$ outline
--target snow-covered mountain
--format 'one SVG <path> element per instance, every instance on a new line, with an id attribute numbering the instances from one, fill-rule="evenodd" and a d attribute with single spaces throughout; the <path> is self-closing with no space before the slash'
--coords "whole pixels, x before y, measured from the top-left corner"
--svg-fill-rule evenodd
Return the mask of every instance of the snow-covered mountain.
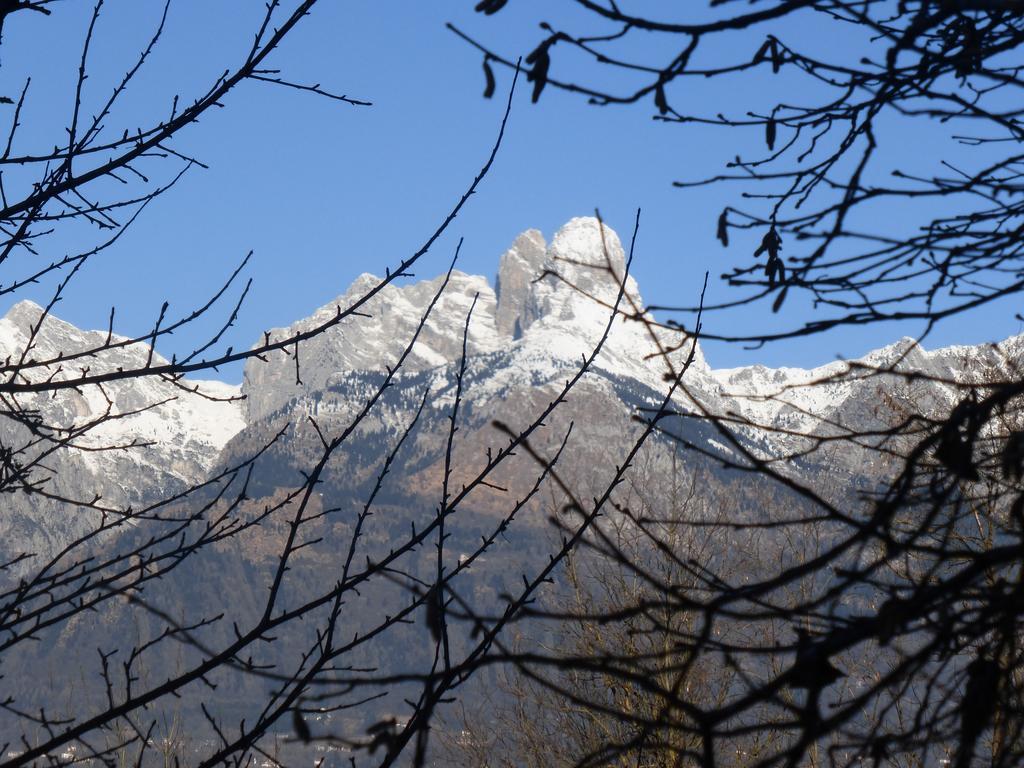
<path id="1" fill-rule="evenodd" d="M 218 451 L 244 426 L 239 388 L 222 382 L 190 380 L 185 386 L 162 377 L 150 376 L 61 391 L 57 398 L 47 393 L 10 396 L 21 408 L 38 411 L 48 426 L 70 430 L 110 413 L 114 418 L 86 431 L 74 444 L 89 448 L 133 440 L 148 444 L 132 457 L 151 476 L 154 471 L 190 483 L 209 469 Z M 107 332 L 80 330 L 48 313 L 40 326 L 43 308 L 28 300 L 16 304 L 0 321 L 0 356 L 13 363 L 28 350 L 26 360 L 47 360 L 81 350 L 102 347 L 107 340 Z M 87 366 L 92 374 L 143 367 L 150 357 L 150 346 L 138 343 L 94 354 L 79 363 L 44 365 L 31 369 L 19 368 L 19 379 L 27 381 L 62 380 L 79 375 L 81 366 Z M 169 362 L 155 351 L 150 358 L 153 365 L 163 365 Z M 125 340 L 114 333 L 110 339 L 115 343 Z"/>
<path id="2" fill-rule="evenodd" d="M 47 394 L 0 398 L 0 448 L 26 446 L 26 456 L 42 450 L 14 412 L 38 412 L 43 422 L 62 433 L 100 422 L 39 462 L 32 472 L 52 495 L 137 509 L 259 453 L 250 473 L 232 487 L 240 533 L 198 551 L 145 593 L 170 615 L 230 615 L 209 630 L 209 648 L 232 641 L 231 628 L 258 614 L 289 529 L 286 493 L 301 485 L 322 453 L 321 435 L 340 435 L 404 350 L 444 279 L 438 279 L 385 287 L 345 322 L 299 346 L 301 384 L 296 381 L 294 349 L 249 360 L 241 388 L 215 382 L 177 382 L 147 377 Z M 608 324 L 625 264 L 620 238 L 592 218 L 577 218 L 562 226 L 549 243 L 534 229 L 520 235 L 500 260 L 494 288 L 485 277 L 453 272 L 407 361 L 377 404 L 327 464 L 311 497 L 309 542 L 290 562 L 282 599 L 301 604 L 335 571 L 385 459 L 424 398 L 427 403 L 416 429 L 398 452 L 360 536 L 360 557 L 377 560 L 433 518 L 447 473 L 446 448 L 467 319 L 466 365 L 448 486 L 460 490 L 508 440 L 494 420 L 522 429 L 547 406 L 594 348 Z M 1014 371 L 1024 358 L 1024 336 L 995 345 L 927 351 L 905 339 L 850 363 L 838 362 L 810 370 L 756 366 L 713 371 L 697 349 L 673 407 L 736 415 L 771 429 L 738 428 L 744 447 L 767 456 L 798 452 L 812 435 L 892 423 L 905 410 L 946 412 L 962 397 L 955 384 Z M 642 426 L 635 417 L 664 398 L 667 354 L 675 370 L 691 352 L 692 340 L 628 316 L 645 305 L 631 277 L 601 352 L 565 402 L 530 437 L 531 447 L 552 457 L 572 424 L 572 433 L 557 468 L 584 499 L 601 494 Z M 616 500 L 662 512 L 680 502 L 692 520 L 727 514 L 733 519 L 762 519 L 766 509 L 790 508 L 801 500 L 753 474 L 723 471 L 720 460 L 732 455 L 728 440 L 700 419 L 664 419 L 663 426 L 706 453 L 679 451 L 677 443 L 657 437 L 637 456 Z M 553 531 L 548 521 L 562 506 L 557 491 L 548 487 L 517 512 L 516 523 L 468 573 L 462 594 L 490 607 L 524 574 L 547 563 Z M 0 561 L 26 551 L 37 558 L 0 574 L 9 584 L 97 525 L 97 512 L 35 494 L 9 494 L 0 525 Z M 464 500 L 444 533 L 452 560 L 479 547 L 480 537 L 498 529 L 541 472 L 527 451 L 517 451 Z M 48 628 L 12 670 L 95 664 L 95 650 L 117 635 L 144 635 L 128 602 L 110 601 L 96 614 Z M 51 316 L 39 325 L 40 307 L 23 301 L 0 320 L 0 358 L 44 360 L 103 345 L 107 332 L 82 331 Z M 786 470 L 820 478 L 845 495 L 885 471 L 877 457 L 844 443 L 839 450 L 783 463 Z M 404 589 L 387 581 L 347 607 L 345 632 L 365 632 L 409 599 Z M 404 627 L 348 662 L 360 667 L 383 668 L 430 649 L 403 636 Z M 268 334 L 278 340 L 331 319 L 381 281 L 363 274 L 342 296 L 304 319 Z M 202 696 L 238 713 L 265 695 L 262 680 L 242 676 Z M 94 371 L 139 367 L 150 357 L 145 343 L 105 351 L 87 362 Z M 98 545 L 136 551 L 164 521 L 112 530 Z M 310 639 L 297 630 L 266 650 L 268 661 L 301 653 Z M 32 674 L 10 681 L 23 701 L 49 704 Z M 384 701 L 360 708 L 363 726 L 394 711 Z M 68 362 L 34 368 L 32 379 L 68 376 Z M 419 547 L 402 563 L 412 574 L 432 556 Z M 720 557 L 746 557 L 723 538 Z M 103 701 L 99 676 L 92 677 L 92 694 Z M 154 659 L 153 679 L 171 672 Z"/>
<path id="3" fill-rule="evenodd" d="M 432 371 L 439 394 L 434 403 L 444 406 L 444 383 L 461 356 L 463 328 L 471 305 L 477 299 L 467 333 L 468 368 L 474 384 L 465 395 L 470 401 L 490 405 L 524 391 L 553 391 L 593 348 L 607 325 L 626 263 L 619 236 L 593 218 L 581 217 L 564 224 L 548 245 L 537 229 L 521 233 L 500 260 L 494 287 L 484 277 L 455 272 L 405 365 L 405 377 Z M 882 411 L 913 399 L 915 408 L 936 412 L 948 409 L 963 395 L 954 385 L 1013 367 L 1024 349 L 1024 335 L 997 344 L 927 351 L 907 338 L 850 362 L 837 361 L 814 369 L 750 367 L 711 370 L 698 347 L 677 399 L 677 408 L 698 405 L 709 412 L 738 415 L 758 425 L 788 432 L 812 434 L 835 429 L 838 425 L 861 426 L 888 418 Z M 379 371 L 396 361 L 442 281 L 442 277 L 404 286 L 388 285 L 362 309 L 372 317 L 354 317 L 301 347 L 302 384 L 297 384 L 293 357 L 282 354 L 248 363 L 242 388 L 250 425 L 296 408 L 309 412 L 345 412 L 345 404 L 359 401 L 345 381 L 355 372 Z M 645 306 L 635 280 L 629 276 L 618 316 L 586 382 L 622 401 L 626 389 L 635 388 L 641 400 L 653 405 L 665 390 L 665 349 L 675 370 L 691 351 L 692 342 L 677 331 L 627 317 Z M 275 340 L 330 319 L 381 280 L 365 273 L 342 296 L 295 325 L 269 332 Z M 789 450 L 799 441 L 779 433 L 763 446 L 768 453 Z"/>
<path id="4" fill-rule="evenodd" d="M 548 246 L 539 230 L 529 230 L 520 235 L 501 258 L 494 288 L 486 278 L 455 271 L 412 351 L 404 369 L 408 373 L 440 368 L 457 362 L 461 355 L 463 330 L 470 307 L 476 298 L 466 344 L 471 358 L 502 354 L 502 367 L 491 367 L 494 388 L 560 378 L 567 366 L 574 367 L 592 350 L 607 324 L 618 293 L 618 280 L 625 272 L 624 252 L 618 236 L 606 225 L 603 238 L 596 218 L 575 218 L 560 229 Z M 377 371 L 394 364 L 444 279 L 440 277 L 404 286 L 388 285 L 360 310 L 371 317 L 353 317 L 300 347 L 301 384 L 296 383 L 294 358 L 283 354 L 247 363 L 242 389 L 246 397 L 247 419 L 250 423 L 272 414 L 297 397 L 327 388 L 340 376 L 354 371 Z M 644 359 L 657 350 L 644 324 L 618 317 L 596 363 L 596 369 L 660 389 L 667 368 L 659 358 Z M 324 323 L 382 280 L 365 273 L 342 295 L 304 320 L 268 334 L 273 341 Z M 636 281 L 629 276 L 620 308 L 626 313 L 643 306 Z M 707 366 L 698 350 L 692 374 L 706 380 Z M 677 346 L 681 340 L 679 333 L 663 330 L 658 332 L 667 346 Z M 678 364 L 690 351 L 689 343 L 671 356 Z"/>
<path id="5" fill-rule="evenodd" d="M 287 481 L 279 469 L 307 457 L 312 435 L 303 432 L 306 414 L 341 419 L 359 407 L 383 370 L 396 362 L 445 278 L 385 287 L 352 317 L 299 347 L 301 383 L 297 383 L 294 357 L 280 352 L 247 363 L 241 388 L 213 381 L 180 383 L 149 377 L 8 400 L 7 410 L 38 411 L 49 426 L 72 431 L 109 412 L 113 417 L 70 441 L 36 468 L 39 475 L 57 495 L 86 500 L 97 494 L 114 506 L 136 506 L 199 481 L 214 467 L 259 447 L 259 437 L 284 422 L 295 424 L 291 437 L 279 446 L 265 486 Z M 436 432 L 452 403 L 466 320 L 473 306 L 466 339 L 468 353 L 463 432 L 457 448 L 470 462 L 494 443 L 494 430 L 483 429 L 495 418 L 519 424 L 548 401 L 594 347 L 608 323 L 626 263 L 619 236 L 593 218 L 575 218 L 562 227 L 548 244 L 538 230 L 524 231 L 501 257 L 494 286 L 484 277 L 453 271 L 392 390 L 363 428 L 364 436 L 392 432 L 402 424 L 427 388 Z M 696 406 L 722 414 L 732 413 L 782 431 L 759 439 L 759 449 L 769 454 L 790 451 L 800 440 L 788 432 L 809 434 L 886 420 L 902 400 L 928 409 L 949 409 L 959 396 L 952 383 L 1014 366 L 1024 350 L 1024 336 L 995 345 L 926 351 L 905 339 L 850 363 L 838 362 L 810 370 L 756 366 L 724 370 L 710 370 L 698 347 L 676 407 Z M 576 461 L 580 467 L 614 466 L 619 450 L 636 430 L 635 408 L 656 404 L 665 390 L 665 349 L 675 368 L 689 355 L 693 343 L 671 328 L 659 328 L 627 317 L 644 306 L 638 285 L 630 276 L 607 340 L 593 367 L 553 425 L 574 419 L 583 435 Z M 49 359 L 102 344 L 106 332 L 82 331 L 50 315 L 37 329 L 41 308 L 22 301 L 0 321 L 0 356 L 16 362 L 31 342 L 28 358 Z M 95 522 L 89 513 L 28 496 L 0 524 L 11 546 L 48 553 Z M 280 339 L 327 321 L 382 281 L 364 273 L 342 296 L 291 326 L 270 331 L 269 338 Z M 438 471 L 438 436 L 426 428 L 417 443 L 417 465 L 408 467 L 410 486 L 431 488 Z M 93 371 L 141 365 L 151 352 L 140 343 L 108 351 L 88 361 Z M 6 446 L 32 443 L 23 426 L 8 418 L 1 427 Z M 921 379 L 867 376 L 866 368 L 919 372 Z M 368 447 L 361 475 L 354 459 L 345 468 L 352 477 L 367 475 L 378 458 Z M 35 368 L 32 378 L 68 375 L 57 366 Z M 546 439 L 558 441 L 553 426 Z"/>
<path id="6" fill-rule="evenodd" d="M 14 501 L 0 519 L 0 540 L 5 543 L 0 555 L 32 552 L 38 560 L 53 555 L 68 542 L 93 528 L 101 515 L 93 509 L 55 499 L 97 503 L 109 509 L 135 508 L 182 490 L 204 480 L 227 441 L 244 427 L 238 387 L 215 381 L 176 382 L 153 376 L 49 392 L 6 395 L 1 399 L 5 418 L 0 419 L 0 441 L 27 470 L 27 480 L 46 493 L 7 496 Z M 0 358 L 10 365 L 50 360 L 105 345 L 107 332 L 84 331 L 49 314 L 40 324 L 44 309 L 31 301 L 20 301 L 0 321 Z M 61 380 L 79 375 L 82 365 L 94 373 L 145 366 L 150 351 L 147 345 L 135 344 L 100 352 L 80 361 L 19 367 L 18 382 Z M 25 424 L 36 420 L 41 427 L 35 434 Z M 167 362 L 156 353 L 151 360 L 157 365 Z"/>

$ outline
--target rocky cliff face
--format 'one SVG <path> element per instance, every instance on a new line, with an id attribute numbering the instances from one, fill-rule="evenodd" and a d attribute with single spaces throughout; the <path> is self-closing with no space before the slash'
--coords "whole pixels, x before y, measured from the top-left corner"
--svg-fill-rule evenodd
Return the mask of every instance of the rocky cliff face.
<path id="1" fill-rule="evenodd" d="M 301 383 L 297 382 L 294 358 L 290 354 L 276 353 L 265 361 L 253 360 L 246 364 L 242 388 L 245 397 L 246 419 L 251 423 L 267 417 L 302 395 L 326 389 L 335 375 L 356 371 L 380 371 L 395 364 L 443 281 L 438 278 L 404 286 L 388 285 L 358 310 L 362 315 L 350 317 L 334 328 L 302 344 L 299 350 Z M 405 365 L 404 371 L 414 372 L 443 366 L 457 359 L 462 347 L 461 330 L 474 299 L 478 296 L 467 344 L 472 355 L 490 351 L 498 346 L 498 335 L 494 325 L 495 294 L 484 278 L 455 271 Z M 269 331 L 269 339 L 277 340 L 314 327 L 331 319 L 381 282 L 376 276 L 365 274 L 358 278 L 344 294 L 309 317 L 288 327 Z"/>
<path id="2" fill-rule="evenodd" d="M 541 231 L 530 229 L 518 236 L 511 247 L 501 257 L 495 284 L 495 290 L 498 300 L 495 321 L 498 332 L 506 338 L 519 339 L 536 317 L 536 309 L 530 305 L 531 284 L 541 273 L 546 254 L 546 244 Z"/>

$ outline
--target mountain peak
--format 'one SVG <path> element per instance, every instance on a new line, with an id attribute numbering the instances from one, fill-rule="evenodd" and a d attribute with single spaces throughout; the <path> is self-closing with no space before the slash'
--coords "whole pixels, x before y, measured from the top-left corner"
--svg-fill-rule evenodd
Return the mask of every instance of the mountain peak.
<path id="1" fill-rule="evenodd" d="M 594 217 L 575 217 L 561 227 L 547 246 L 540 231 L 533 229 L 521 233 L 501 258 L 497 278 L 498 307 L 495 322 L 499 333 L 517 340 L 537 321 L 546 318 L 561 322 L 579 319 L 590 322 L 595 310 L 607 312 L 617 297 L 620 282 L 625 274 L 625 256 L 618 234 Z M 635 281 L 630 276 L 626 281 L 626 291 L 638 308 L 643 304 Z M 632 308 L 627 302 L 622 308 L 628 311 Z"/>
<path id="2" fill-rule="evenodd" d="M 452 364 L 460 358 L 466 315 L 475 296 L 478 301 L 469 327 L 468 348 L 471 355 L 487 354 L 509 348 L 530 349 L 526 357 L 550 369 L 550 358 L 575 361 L 594 347 L 606 327 L 625 272 L 625 254 L 617 233 L 594 217 L 576 217 L 560 228 L 549 245 L 541 232 L 533 228 L 520 233 L 500 258 L 494 290 L 484 278 L 455 271 L 403 367 L 410 372 Z M 388 284 L 360 308 L 363 316 L 349 317 L 323 334 L 304 343 L 301 353 L 301 383 L 296 381 L 294 359 L 281 353 L 247 362 L 244 383 L 250 420 L 262 419 L 307 392 L 322 390 L 346 372 L 380 370 L 394 364 L 444 278 L 400 285 Z M 645 362 L 645 351 L 657 352 L 645 325 L 618 318 L 597 365 L 627 375 L 640 375 L 660 384 L 663 361 Z M 379 278 L 363 273 L 342 296 L 289 327 L 270 331 L 270 338 L 277 341 L 331 319 L 379 283 Z M 635 280 L 631 276 L 626 279 L 627 300 L 619 308 L 627 313 L 643 306 Z M 669 332 L 673 349 L 679 340 L 677 333 Z"/>
<path id="3" fill-rule="evenodd" d="M 546 253 L 546 241 L 539 230 L 530 229 L 520 234 L 509 249 L 501 256 L 495 287 L 497 305 L 495 321 L 497 329 L 502 335 L 518 339 L 535 318 L 529 304 L 531 283 L 542 274 Z"/>
<path id="4" fill-rule="evenodd" d="M 46 314 L 45 319 L 40 326 L 40 321 L 45 311 L 43 307 L 30 300 L 21 300 L 12 306 L 0 321 L 0 349 L 5 354 L 18 354 L 32 336 L 32 344 L 31 357 L 42 358 L 53 357 L 62 351 L 79 350 L 90 346 L 90 332 L 84 331 L 50 313 Z"/>
<path id="5" fill-rule="evenodd" d="M 27 332 L 30 326 L 34 325 L 38 321 L 44 310 L 42 306 L 33 301 L 27 299 L 23 299 L 12 306 L 4 316 L 3 319 L 8 321 L 20 330 Z"/>
<path id="6" fill-rule="evenodd" d="M 548 289 L 539 291 L 545 315 L 565 314 L 564 304 L 581 302 L 590 305 L 613 305 L 618 295 L 621 281 L 625 279 L 627 296 L 638 309 L 643 306 L 636 281 L 626 275 L 625 253 L 617 233 L 594 217 L 575 217 L 561 227 L 552 239 L 544 265 L 545 278 L 539 282 Z M 628 312 L 633 307 L 625 300 L 620 308 Z"/>
<path id="7" fill-rule="evenodd" d="M 625 274 L 625 254 L 620 240 L 616 232 L 595 217 L 575 217 L 560 228 L 552 240 L 549 257 L 553 267 L 560 267 L 560 271 L 567 279 L 576 278 L 573 283 L 584 289 L 597 286 L 601 288 L 612 287 L 617 294 L 617 283 Z"/>

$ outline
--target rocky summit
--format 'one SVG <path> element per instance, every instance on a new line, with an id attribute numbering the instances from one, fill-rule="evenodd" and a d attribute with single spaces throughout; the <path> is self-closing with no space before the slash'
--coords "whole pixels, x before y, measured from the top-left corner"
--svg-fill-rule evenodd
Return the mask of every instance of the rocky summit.
<path id="1" fill-rule="evenodd" d="M 466 338 L 468 355 L 476 357 L 502 351 L 513 351 L 512 365 L 539 374 L 566 361 L 575 361 L 592 349 L 607 324 L 618 294 L 619 281 L 625 274 L 625 256 L 618 235 L 592 218 L 574 218 L 559 230 L 548 246 L 539 230 L 529 230 L 520 235 L 500 260 L 494 288 L 485 277 L 454 271 L 404 366 L 406 373 L 439 368 L 455 363 L 462 354 L 463 330 L 472 305 L 473 309 Z M 388 284 L 359 310 L 371 317 L 353 317 L 300 347 L 302 384 L 296 383 L 294 360 L 282 354 L 267 360 L 251 360 L 246 367 L 242 389 L 250 422 L 265 418 L 296 397 L 326 388 L 336 374 L 383 370 L 385 365 L 394 365 L 443 281 L 444 276 L 407 285 Z M 597 365 L 605 370 L 656 383 L 665 366 L 642 358 L 656 348 L 643 324 L 618 319 Z M 283 339 L 329 320 L 383 281 L 365 273 L 341 296 L 294 325 L 269 331 L 270 340 Z M 635 279 L 628 277 L 620 308 L 627 313 L 643 306 Z M 666 334 L 670 341 L 678 341 L 678 334 Z"/>

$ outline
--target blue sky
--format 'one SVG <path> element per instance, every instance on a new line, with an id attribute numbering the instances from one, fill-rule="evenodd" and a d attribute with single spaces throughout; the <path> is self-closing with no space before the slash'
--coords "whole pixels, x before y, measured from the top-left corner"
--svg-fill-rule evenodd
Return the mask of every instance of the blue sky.
<path id="1" fill-rule="evenodd" d="M 143 333 L 167 299 L 174 315 L 200 305 L 251 248 L 253 290 L 228 344 L 247 347 L 268 327 L 288 324 L 333 299 L 361 272 L 381 273 L 415 250 L 449 210 L 483 162 L 496 133 L 511 75 L 498 69 L 498 97 L 484 101 L 480 56 L 444 27 L 449 20 L 511 55 L 528 53 L 544 35 L 536 26 L 539 7 L 561 20 L 574 17 L 569 4 L 512 3 L 493 19 L 473 13 L 471 0 L 323 2 L 270 60 L 284 77 L 375 102 L 373 107 L 353 107 L 262 83 L 243 84 L 219 110 L 185 131 L 174 146 L 210 165 L 209 170 L 196 169 L 146 211 L 118 243 L 89 264 L 56 313 L 83 327 L 105 327 L 111 304 L 117 304 L 120 332 Z M 737 152 L 758 149 L 761 135 L 653 122 L 654 105 L 597 108 L 570 94 L 548 90 L 534 106 L 525 87 L 517 94 L 505 145 L 490 176 L 460 218 L 416 270 L 429 278 L 447 266 L 459 236 L 465 239 L 460 269 L 493 277 L 500 255 L 522 229 L 539 228 L 549 238 L 567 219 L 600 209 L 607 222 L 627 240 L 637 206 L 644 210 L 634 273 L 647 302 L 673 304 L 695 302 L 705 269 L 711 272 L 710 299 L 723 300 L 731 290 L 716 278 L 732 264 L 747 262 L 755 241 L 741 238 L 727 251 L 714 240 L 716 218 L 724 205 L 735 202 L 736 189 L 675 190 L 670 182 L 714 172 Z M 121 128 L 149 123 L 179 93 L 184 101 L 201 92 L 247 48 L 264 4 L 239 0 L 179 1 L 171 5 L 165 38 L 111 124 Z M 29 74 L 32 84 L 15 152 L 54 145 L 70 114 L 78 56 L 92 3 L 77 0 L 55 4 L 51 18 L 19 12 L 5 27 L 0 75 L 5 94 L 17 95 Z M 149 0 L 106 0 L 93 45 L 85 107 L 105 97 L 153 31 L 163 4 Z M 810 365 L 864 352 L 921 328 L 881 326 L 747 350 L 737 345 L 705 344 L 712 365 Z M 940 326 L 926 345 L 987 341 L 1022 331 L 1006 302 L 972 318 Z M 761 75 L 710 89 L 696 82 L 675 95 L 713 109 L 747 110 L 765 86 Z M 764 306 L 707 318 L 707 327 L 726 332 L 801 321 L 810 309 L 794 300 L 779 319 Z M 897 126 L 887 150 L 927 166 L 941 150 L 943 137 L 911 133 Z M 753 53 L 761 39 L 740 35 L 726 42 L 723 55 Z M 76 243 L 56 236 L 47 242 L 40 258 L 58 258 Z M 670 51 L 653 38 L 635 53 L 664 62 Z M 814 37 L 813 45 L 854 49 L 854 39 Z M 160 349 L 166 354 L 198 341 L 200 328 Z M 21 295 L 46 300 L 52 284 Z M 18 179 L 11 171 L 5 180 L 9 196 Z M 903 212 L 889 210 L 894 225 Z M 239 369 L 222 373 L 237 381 Z"/>

